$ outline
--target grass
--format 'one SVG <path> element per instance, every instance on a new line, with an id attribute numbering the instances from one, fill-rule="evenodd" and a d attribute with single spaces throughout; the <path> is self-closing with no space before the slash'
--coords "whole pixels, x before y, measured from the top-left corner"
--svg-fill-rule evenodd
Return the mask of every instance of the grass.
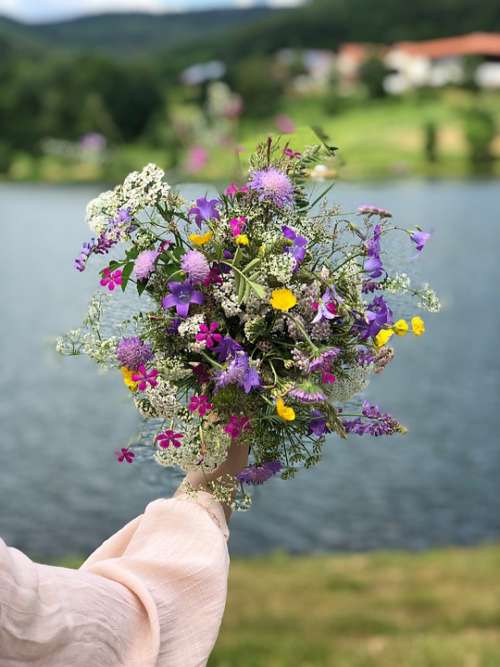
<path id="1" fill-rule="evenodd" d="M 467 549 L 455 548 L 436 550 L 415 554 L 401 552 L 295 557 L 281 553 L 255 558 L 232 558 L 228 599 L 220 636 L 207 667 L 498 667 L 500 663 L 500 544 Z M 79 559 L 69 558 L 63 564 L 77 567 Z"/>

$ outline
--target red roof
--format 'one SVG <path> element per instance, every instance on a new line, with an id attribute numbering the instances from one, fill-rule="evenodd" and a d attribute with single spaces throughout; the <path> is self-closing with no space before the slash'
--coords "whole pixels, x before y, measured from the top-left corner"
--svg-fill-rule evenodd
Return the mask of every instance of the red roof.
<path id="1" fill-rule="evenodd" d="M 423 41 L 407 41 L 394 44 L 393 48 L 401 50 L 413 55 L 427 57 L 433 59 L 467 55 L 500 56 L 500 34 L 496 33 L 481 33 L 477 32 L 461 36 Z"/>

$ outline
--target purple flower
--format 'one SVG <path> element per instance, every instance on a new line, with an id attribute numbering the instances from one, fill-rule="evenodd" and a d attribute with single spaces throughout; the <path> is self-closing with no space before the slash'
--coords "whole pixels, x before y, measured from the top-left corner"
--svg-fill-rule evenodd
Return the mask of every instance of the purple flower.
<path id="1" fill-rule="evenodd" d="M 219 362 L 225 362 L 230 356 L 234 356 L 237 352 L 243 350 L 240 344 L 229 336 L 225 336 L 218 344 L 213 350 L 216 355 Z"/>
<path id="2" fill-rule="evenodd" d="M 431 234 L 429 232 L 421 231 L 415 231 L 410 234 L 410 238 L 413 240 L 416 245 L 417 252 L 421 252 L 427 242 L 431 238 Z"/>
<path id="3" fill-rule="evenodd" d="M 185 253 L 181 259 L 181 268 L 189 277 L 192 282 L 199 283 L 203 283 L 211 271 L 206 257 L 200 252 L 196 250 L 191 250 Z"/>
<path id="4" fill-rule="evenodd" d="M 305 257 L 308 240 L 304 237 L 298 234 L 291 228 L 285 225 L 282 229 L 285 238 L 292 242 L 292 245 L 289 245 L 285 248 L 285 252 L 292 254 L 296 261 L 296 270 Z"/>
<path id="5" fill-rule="evenodd" d="M 367 350 L 358 350 L 357 355 L 357 360 L 359 364 L 363 367 L 370 365 L 374 362 L 376 357 L 371 351 Z"/>
<path id="6" fill-rule="evenodd" d="M 280 471 L 282 467 L 281 462 L 277 460 L 272 461 L 267 461 L 260 464 L 252 464 L 243 469 L 237 476 L 238 481 L 243 483 L 255 485 L 258 484 L 262 484 Z"/>
<path id="7" fill-rule="evenodd" d="M 316 314 L 311 323 L 317 323 L 325 319 L 330 320 L 335 318 L 337 313 L 337 308 L 334 300 L 335 298 L 330 288 L 327 288 L 324 293 L 319 302 L 313 302 L 312 307 Z"/>
<path id="8" fill-rule="evenodd" d="M 362 339 L 365 339 L 369 337 L 375 337 L 384 326 L 392 324 L 392 312 L 388 305 L 382 296 L 376 296 L 365 312 L 364 317 L 358 321 L 356 327 Z"/>
<path id="9" fill-rule="evenodd" d="M 117 358 L 121 365 L 131 370 L 137 370 L 140 366 L 148 363 L 153 358 L 153 353 L 149 343 L 145 343 L 138 337 L 125 337 L 117 344 L 116 354 Z"/>
<path id="10" fill-rule="evenodd" d="M 259 372 L 254 367 L 250 366 L 248 355 L 244 352 L 240 351 L 236 355 L 230 362 L 226 369 L 217 373 L 216 380 L 216 387 L 219 388 L 232 384 L 237 384 L 242 387 L 247 394 L 254 388 L 260 387 L 261 383 Z"/>
<path id="11" fill-rule="evenodd" d="M 396 433 L 401 433 L 405 431 L 404 427 L 398 422 L 388 413 L 382 413 L 379 407 L 371 404 L 365 400 L 362 405 L 362 416 L 370 421 L 363 421 L 361 416 L 351 420 L 343 420 L 343 426 L 348 433 L 354 433 L 358 435 L 364 435 L 366 434 L 377 437 L 384 435 L 392 435 Z"/>
<path id="12" fill-rule="evenodd" d="M 256 171 L 252 173 L 249 187 L 258 193 L 259 200 L 263 202 L 268 202 L 280 208 L 292 205 L 294 201 L 294 188 L 292 182 L 286 174 L 274 167 L 268 167 L 267 169 Z"/>
<path id="13" fill-rule="evenodd" d="M 316 409 L 311 411 L 312 418 L 309 424 L 309 433 L 320 437 L 327 433 L 330 433 L 331 431 L 328 426 L 326 417 L 322 414 L 320 410 Z"/>
<path id="14" fill-rule="evenodd" d="M 194 374 L 199 385 L 207 384 L 210 380 L 209 370 L 205 364 L 200 363 L 192 368 L 193 375 Z"/>
<path id="15" fill-rule="evenodd" d="M 166 329 L 166 332 L 170 335 L 177 335 L 179 326 L 182 321 L 180 318 L 173 318 L 169 323 Z"/>
<path id="16" fill-rule="evenodd" d="M 168 283 L 168 287 L 171 293 L 165 296 L 162 301 L 163 308 L 167 309 L 175 306 L 177 314 L 183 318 L 188 317 L 190 304 L 195 304 L 199 305 L 203 304 L 204 300 L 203 294 L 199 291 L 194 289 L 193 284 L 188 280 L 181 282 L 172 282 Z"/>
<path id="17" fill-rule="evenodd" d="M 146 250 L 139 253 L 139 254 L 135 261 L 134 268 L 134 275 L 139 280 L 144 280 L 148 278 L 154 270 L 156 260 L 159 254 L 159 252 L 155 250 Z"/>
<path id="18" fill-rule="evenodd" d="M 102 270 L 102 278 L 100 281 L 100 285 L 108 288 L 109 291 L 113 291 L 117 285 L 122 285 L 122 272 L 121 268 L 113 272 L 112 273 L 111 269 L 108 267 Z"/>
<path id="19" fill-rule="evenodd" d="M 330 371 L 332 361 L 340 354 L 340 349 L 335 347 L 325 351 L 310 361 L 308 369 L 309 372 L 324 371 Z"/>
<path id="20" fill-rule="evenodd" d="M 373 237 L 369 240 L 366 243 L 367 258 L 364 263 L 364 271 L 369 274 L 372 279 L 380 277 L 383 273 L 383 269 L 382 262 L 380 258 L 380 254 L 381 250 L 380 245 L 380 239 L 382 231 L 382 226 L 379 224 L 373 228 Z"/>
<path id="21" fill-rule="evenodd" d="M 389 218 L 393 216 L 388 210 L 371 205 L 363 205 L 359 206 L 357 210 L 359 215 L 366 215 L 370 217 L 373 216 L 378 216 L 381 218 Z"/>
<path id="22" fill-rule="evenodd" d="M 315 385 L 309 382 L 305 382 L 295 387 L 288 392 L 288 396 L 292 397 L 301 403 L 313 403 L 325 401 L 327 396 Z"/>
<path id="23" fill-rule="evenodd" d="M 193 395 L 190 400 L 188 407 L 189 412 L 198 412 L 200 417 L 205 417 L 206 413 L 213 409 L 214 405 L 209 402 L 208 396 L 204 395 Z"/>
<path id="24" fill-rule="evenodd" d="M 233 441 L 239 438 L 243 431 L 250 429 L 250 422 L 249 418 L 245 416 L 232 415 L 229 421 L 224 428 L 224 432 L 228 433 Z"/>
<path id="25" fill-rule="evenodd" d="M 214 219 L 219 220 L 220 216 L 216 206 L 221 203 L 218 199 L 209 200 L 205 197 L 196 200 L 196 206 L 193 206 L 187 214 L 195 216 L 195 222 L 198 227 L 201 227 L 203 222 Z"/>

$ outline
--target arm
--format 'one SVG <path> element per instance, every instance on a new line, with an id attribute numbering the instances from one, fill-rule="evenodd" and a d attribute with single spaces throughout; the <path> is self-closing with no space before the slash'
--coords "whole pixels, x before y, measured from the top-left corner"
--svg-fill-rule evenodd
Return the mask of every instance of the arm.
<path id="1" fill-rule="evenodd" d="M 188 473 L 176 491 L 174 497 L 183 492 L 183 487 L 186 482 L 190 484 L 193 488 L 210 492 L 208 483 L 228 474 L 234 476 L 240 472 L 248 463 L 248 453 L 249 455 L 248 445 L 244 444 L 238 444 L 238 441 L 234 441 L 229 448 L 227 459 L 217 468 L 211 472 L 204 472 L 201 470 L 193 470 Z M 228 523 L 232 512 L 229 505 L 224 504 L 222 505 L 226 519 Z"/>

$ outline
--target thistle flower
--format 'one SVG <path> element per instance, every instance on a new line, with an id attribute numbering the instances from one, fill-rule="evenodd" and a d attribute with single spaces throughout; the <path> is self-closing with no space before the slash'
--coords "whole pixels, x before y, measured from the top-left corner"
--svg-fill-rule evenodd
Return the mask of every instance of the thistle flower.
<path id="1" fill-rule="evenodd" d="M 137 257 L 134 264 L 134 275 L 139 280 L 144 280 L 148 278 L 154 270 L 156 260 L 159 254 L 159 252 L 155 250 L 144 250 Z"/>
<path id="2" fill-rule="evenodd" d="M 119 342 L 116 349 L 116 356 L 121 365 L 135 371 L 142 365 L 144 365 L 153 358 L 153 354 L 150 343 L 145 343 L 138 337 L 126 337 Z"/>
<path id="3" fill-rule="evenodd" d="M 267 169 L 256 171 L 252 173 L 249 187 L 258 193 L 259 200 L 263 202 L 268 202 L 279 208 L 281 208 L 292 205 L 294 200 L 294 190 L 293 185 L 288 176 L 274 167 L 268 167 Z"/>
<path id="4" fill-rule="evenodd" d="M 210 268 L 206 257 L 200 252 L 196 250 L 191 250 L 185 253 L 181 259 L 181 268 L 189 277 L 192 282 L 197 283 L 201 283 L 205 281 L 210 272 Z"/>
<path id="5" fill-rule="evenodd" d="M 302 403 L 311 403 L 326 401 L 326 396 L 317 386 L 310 382 L 305 382 L 288 391 L 288 395 Z"/>

